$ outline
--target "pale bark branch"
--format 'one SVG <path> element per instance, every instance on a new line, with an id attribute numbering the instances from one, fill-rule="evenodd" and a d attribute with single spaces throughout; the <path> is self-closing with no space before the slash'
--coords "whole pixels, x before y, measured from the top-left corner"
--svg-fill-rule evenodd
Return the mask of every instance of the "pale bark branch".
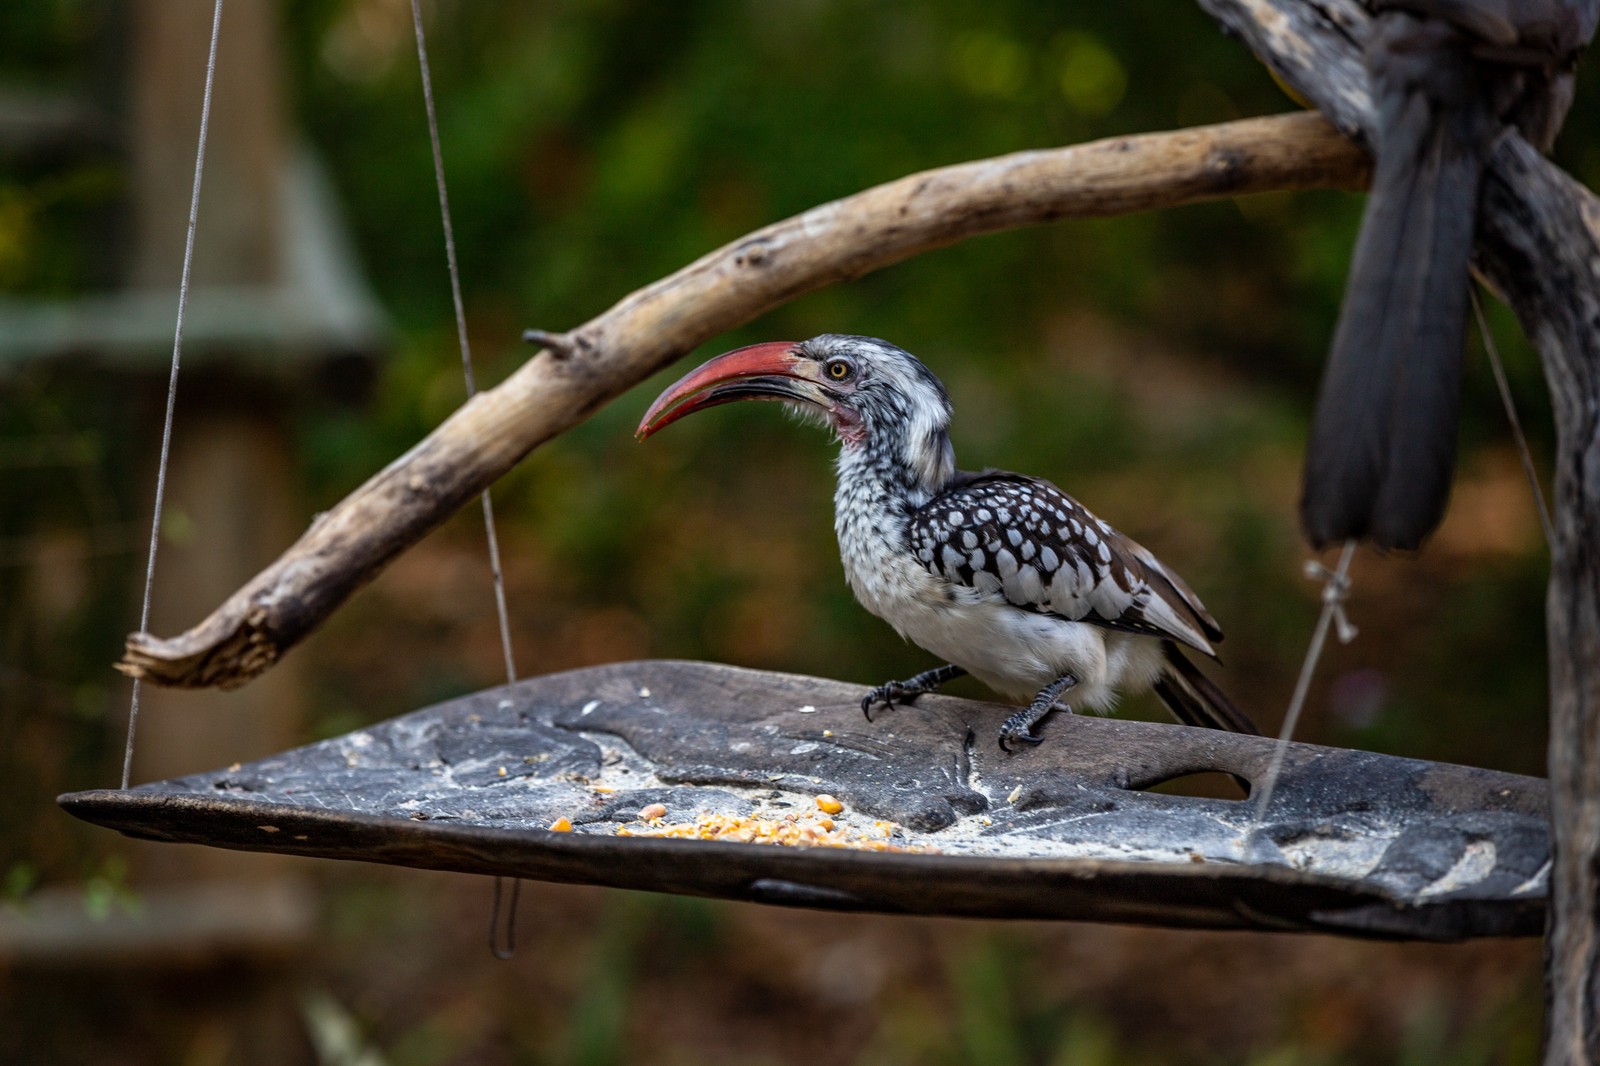
<path id="1" fill-rule="evenodd" d="M 1119 138 L 1062 149 L 1031 151 L 919 173 L 819 207 L 750 234 L 637 292 L 571 333 L 538 337 L 546 348 L 499 386 L 466 403 L 429 436 L 318 519 L 288 551 L 192 630 L 169 640 L 134 633 L 119 670 L 160 683 L 182 687 L 237 686 L 268 668 L 402 550 L 419 540 L 543 442 L 586 419 L 595 409 L 700 344 L 807 292 L 977 235 L 1064 219 L 1115 215 L 1256 192 L 1323 187 L 1359 188 L 1367 181 L 1367 156 L 1314 113 L 1299 113 L 1181 131 Z"/>

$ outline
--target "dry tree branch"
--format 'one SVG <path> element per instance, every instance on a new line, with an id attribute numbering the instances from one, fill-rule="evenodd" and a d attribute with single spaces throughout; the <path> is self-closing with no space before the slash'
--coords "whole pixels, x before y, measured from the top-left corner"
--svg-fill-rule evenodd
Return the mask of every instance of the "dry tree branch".
<path id="1" fill-rule="evenodd" d="M 1316 114 L 1300 113 L 1016 154 L 918 173 L 812 209 L 737 240 L 630 296 L 570 334 L 532 334 L 545 350 L 498 386 L 465 404 L 425 439 L 316 520 L 292 547 L 197 626 L 172 639 L 132 634 L 120 671 L 179 687 L 238 686 L 265 670 L 399 553 L 429 532 L 542 443 L 582 421 L 597 408 L 703 342 L 807 292 L 978 235 L 1069 218 L 1108 216 L 1264 191 L 1330 187 L 1365 187 L 1368 157 Z"/>

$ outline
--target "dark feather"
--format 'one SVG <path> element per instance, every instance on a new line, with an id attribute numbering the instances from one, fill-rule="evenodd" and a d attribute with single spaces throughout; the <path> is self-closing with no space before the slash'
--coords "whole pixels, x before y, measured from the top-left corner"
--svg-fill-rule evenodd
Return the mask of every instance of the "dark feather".
<path id="1" fill-rule="evenodd" d="M 1454 466 L 1470 256 L 1482 170 L 1500 125 L 1493 111 L 1493 94 L 1464 37 L 1446 25 L 1392 12 L 1379 18 L 1367 53 L 1379 123 L 1378 162 L 1311 431 L 1301 512 L 1308 538 L 1319 547 L 1351 537 L 1369 537 L 1381 548 L 1416 548 L 1437 525 L 1446 505 Z"/>
<path id="2" fill-rule="evenodd" d="M 1163 646 L 1169 669 L 1154 684 L 1154 689 L 1179 721 L 1187 725 L 1217 729 L 1251 735 L 1260 735 L 1260 731 L 1249 717 L 1242 711 L 1169 640 Z"/>

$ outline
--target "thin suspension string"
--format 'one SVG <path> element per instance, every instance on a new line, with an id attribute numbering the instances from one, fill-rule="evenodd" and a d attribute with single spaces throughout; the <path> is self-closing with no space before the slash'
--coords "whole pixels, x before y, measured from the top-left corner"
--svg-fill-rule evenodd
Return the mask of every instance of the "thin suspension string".
<path id="1" fill-rule="evenodd" d="M 495 876 L 493 886 L 493 897 L 488 938 L 489 950 L 494 957 L 506 962 L 515 956 L 516 949 L 516 919 L 521 883 L 520 878 L 510 878 L 511 886 L 508 904 L 503 905 L 503 884 L 506 878 Z"/>
<path id="2" fill-rule="evenodd" d="M 469 400 L 477 394 L 466 323 L 443 159 L 420 4 L 420 0 L 412 0 L 411 5 L 432 154 L 458 338 L 467 396 Z M 513 655 L 508 612 L 498 541 L 490 492 L 487 488 L 481 495 L 488 552 L 492 575 L 504 661 L 508 684 L 516 682 L 517 672 Z"/>
<path id="3" fill-rule="evenodd" d="M 1336 569 L 1330 571 L 1315 561 L 1306 563 L 1306 576 L 1321 579 L 1324 583 L 1322 594 L 1323 607 L 1303 664 L 1254 813 L 1254 823 L 1260 824 L 1268 808 L 1280 774 L 1288 746 L 1307 698 L 1310 682 L 1323 651 L 1330 626 L 1337 624 L 1337 634 L 1341 643 L 1349 643 L 1358 633 L 1345 615 L 1343 605 L 1349 591 L 1348 571 L 1357 545 L 1355 539 L 1345 540 Z"/>
<path id="4" fill-rule="evenodd" d="M 477 394 L 465 316 L 441 144 L 426 46 L 420 0 L 410 0 L 440 210 L 459 346 L 468 399 Z M 517 679 L 496 527 L 490 491 L 480 494 L 507 682 L 514 683 Z M 513 878 L 508 904 L 503 907 L 503 878 L 496 875 L 488 938 L 490 952 L 497 958 L 508 961 L 515 954 L 517 906 L 521 881 Z"/>
<path id="5" fill-rule="evenodd" d="M 1502 361 L 1487 322 L 1475 284 L 1469 290 L 1476 319 L 1509 423 L 1519 450 L 1520 459 L 1533 496 L 1548 550 L 1553 554 L 1555 538 L 1552 520 L 1528 443 L 1512 397 Z"/>
<path id="6" fill-rule="evenodd" d="M 156 488 L 139 627 L 140 632 L 148 631 L 155 569 L 169 460 L 186 309 L 191 276 L 197 218 L 212 100 L 223 0 L 215 0 L 206 72 L 196 159 L 179 292 L 175 331 L 158 465 Z M 142 681 L 136 678 L 132 685 L 127 734 L 120 788 L 129 788 L 142 686 Z"/>

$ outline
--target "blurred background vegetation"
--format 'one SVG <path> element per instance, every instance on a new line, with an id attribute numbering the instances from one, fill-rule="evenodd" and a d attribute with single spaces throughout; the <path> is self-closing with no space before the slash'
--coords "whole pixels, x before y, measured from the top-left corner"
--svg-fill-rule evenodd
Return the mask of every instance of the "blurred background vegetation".
<path id="1" fill-rule="evenodd" d="M 546 886 L 525 891 L 523 953 L 507 967 L 482 951 L 488 887 L 473 879 L 306 862 L 322 901 L 315 948 L 287 969 L 291 1014 L 396 1063 L 491 1062 L 1531 1062 L 1539 1033 L 1538 945 L 1401 946 L 1123 929 L 849 918 Z M 1252 56 L 1185 0 L 1126 5 L 960 0 L 921 5 L 844 0 L 440 2 L 425 10 L 478 383 L 490 386 L 526 359 L 522 327 L 568 328 L 714 247 L 760 225 L 922 168 L 1007 152 L 1292 109 Z M 1267 727 L 1276 728 L 1316 614 L 1293 516 L 1305 422 L 1361 207 L 1359 195 L 1319 192 L 1269 196 L 981 238 L 804 298 L 697 352 L 831 331 L 877 334 L 918 353 L 951 387 L 961 460 L 1047 476 L 1177 566 L 1229 631 L 1222 682 Z M 495 487 L 518 663 L 525 674 L 644 656 L 705 658 L 874 683 L 929 664 L 849 599 L 832 541 L 830 448 L 821 436 L 754 404 L 691 421 L 641 448 L 630 433 L 645 404 L 682 366 L 628 394 L 533 456 Z M 161 369 L 136 380 L 80 352 L 74 359 L 0 360 L 0 889 L 18 912 L 42 889 L 87 885 L 92 899 L 138 905 L 123 842 L 60 815 L 53 795 L 115 782 L 129 689 L 108 667 L 136 622 Z M 1460 479 L 1446 526 L 1417 558 L 1361 558 L 1350 612 L 1362 637 L 1326 657 L 1301 733 L 1305 739 L 1533 774 L 1544 765 L 1544 547 L 1480 343 L 1470 343 Z M 366 274 L 393 326 L 364 403 L 301 388 L 285 406 L 301 521 L 336 501 L 453 411 L 463 395 L 408 5 L 402 0 L 289 0 L 277 6 L 291 122 L 327 164 Z M 301 740 L 317 739 L 499 681 L 503 675 L 479 520 L 473 508 L 398 562 L 298 652 L 310 679 Z M 0 1047 L 13 1061 L 248 1062 L 248 1030 L 192 1006 L 224 994 L 189 971 L 39 970 L 0 963 Z M 126 268 L 127 147 L 111 135 L 96 152 L 0 154 L 0 294 L 37 305 L 115 289 Z M 0 8 L 0 89 L 12 100 L 56 92 L 122 114 L 121 5 L 101 0 L 33 0 Z M 1522 416 L 1541 462 L 1554 446 L 1539 364 L 1503 307 L 1491 314 Z M 1556 158 L 1590 187 L 1600 178 L 1597 79 L 1586 76 Z M 168 539 L 207 538 L 180 506 L 165 519 Z M 199 109 L 201 71 L 171 70 L 172 77 Z M 1122 713 L 1160 718 L 1159 707 L 1135 700 Z"/>

